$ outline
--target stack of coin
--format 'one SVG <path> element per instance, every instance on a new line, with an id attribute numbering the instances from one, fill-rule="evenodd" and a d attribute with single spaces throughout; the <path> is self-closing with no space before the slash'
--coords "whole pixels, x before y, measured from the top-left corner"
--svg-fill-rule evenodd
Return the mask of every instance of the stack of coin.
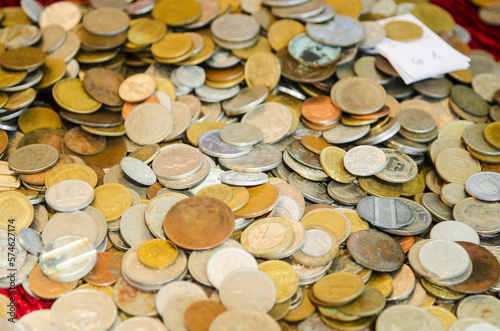
<path id="1" fill-rule="evenodd" d="M 212 37 L 216 44 L 227 49 L 238 49 L 247 48 L 256 44 L 259 40 L 259 24 L 253 17 L 242 14 L 227 14 L 215 19 L 211 26 Z"/>

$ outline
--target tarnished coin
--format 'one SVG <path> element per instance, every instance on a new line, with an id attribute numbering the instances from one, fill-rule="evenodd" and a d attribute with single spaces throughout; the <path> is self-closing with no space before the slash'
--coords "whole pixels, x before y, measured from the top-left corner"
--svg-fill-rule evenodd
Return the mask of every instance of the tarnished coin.
<path id="1" fill-rule="evenodd" d="M 241 157 L 229 159 L 219 158 L 219 163 L 226 168 L 236 171 L 245 172 L 258 172 L 267 171 L 276 168 L 280 163 L 282 159 L 282 153 L 276 148 L 271 145 L 265 144 L 256 144 L 248 154 Z"/>
<path id="2" fill-rule="evenodd" d="M 263 85 L 254 85 L 241 89 L 237 96 L 229 100 L 224 101 L 222 104 L 223 109 L 227 112 L 229 112 L 232 114 L 237 114 L 244 113 L 248 111 L 263 101 L 268 95 L 269 91 L 267 87 Z"/>
<path id="3" fill-rule="evenodd" d="M 288 42 L 288 49 L 291 55 L 298 61 L 310 66 L 326 66 L 332 64 L 337 61 L 340 56 L 340 47 L 333 47 L 316 41 L 304 33 L 297 35 Z M 321 53 L 317 51 L 321 49 Z"/>
<path id="4" fill-rule="evenodd" d="M 314 39 L 327 44 L 335 46 L 347 46 L 355 44 L 362 40 L 364 37 L 364 30 L 362 25 L 356 19 L 346 16 L 340 15 L 336 15 L 334 20 L 329 21 L 326 23 L 315 24 L 317 23 L 307 23 L 306 28 L 306 33 Z"/>
<path id="5" fill-rule="evenodd" d="M 421 197 L 421 201 L 424 207 L 428 209 L 434 217 L 441 221 L 447 221 L 455 219 L 453 215 L 453 210 L 443 202 L 440 198 L 439 194 L 433 193 L 423 193 L 425 194 Z"/>
<path id="6" fill-rule="evenodd" d="M 467 198 L 456 204 L 453 209 L 453 216 L 456 221 L 464 223 L 470 226 L 480 234 L 492 234 L 500 232 L 500 217 L 498 213 L 500 206 L 498 203 L 486 202 L 481 201 L 474 198 Z"/>
<path id="7" fill-rule="evenodd" d="M 130 20 L 128 15 L 119 9 L 107 7 L 99 8 L 90 11 L 83 17 L 82 22 L 83 27 L 89 32 L 95 34 L 95 35 L 110 36 L 118 34 L 124 31 L 128 28 Z"/>
<path id="8" fill-rule="evenodd" d="M 231 145 L 244 147 L 245 146 L 252 146 L 260 142 L 263 138 L 263 134 L 260 128 L 256 127 L 255 125 L 244 123 L 232 123 L 222 128 L 219 133 L 220 135 L 220 139 L 224 142 Z"/>
<path id="9" fill-rule="evenodd" d="M 344 157 L 344 165 L 348 171 L 355 175 L 364 176 L 369 176 L 377 173 L 383 170 L 386 164 L 386 157 L 383 151 L 377 147 L 369 146 L 358 146 L 348 151 Z"/>
<path id="10" fill-rule="evenodd" d="M 133 246 L 139 246 L 145 242 L 149 240 L 154 239 L 153 235 L 149 231 L 145 221 L 145 213 L 148 205 L 140 204 L 132 206 L 125 211 L 121 218 L 120 225 L 120 234 L 123 239 L 128 245 Z"/>
<path id="11" fill-rule="evenodd" d="M 251 151 L 252 147 L 250 146 L 242 146 L 244 147 L 233 146 L 224 142 L 220 138 L 220 130 L 213 130 L 207 132 L 199 137 L 198 144 L 201 150 L 206 154 L 216 157 L 231 158 L 235 158 L 243 156 L 247 154 Z"/>
<path id="12" fill-rule="evenodd" d="M 33 144 L 17 149 L 9 158 L 9 167 L 16 172 L 24 174 L 29 174 L 41 172 L 53 166 L 59 159 L 59 153 L 56 148 L 49 145 L 41 144 Z"/>
<path id="13" fill-rule="evenodd" d="M 106 139 L 104 136 L 100 136 L 89 133 L 85 131 L 80 127 L 74 127 L 66 132 L 64 138 L 64 142 L 67 148 L 73 152 L 82 155 L 89 155 L 87 156 L 95 155 L 101 152 L 105 149 L 106 145 Z"/>
<path id="14" fill-rule="evenodd" d="M 65 212 L 73 212 L 85 208 L 91 203 L 94 198 L 94 191 L 92 186 L 83 180 L 73 179 L 67 179 L 56 183 L 48 188 L 45 194 L 45 199 L 48 206 L 56 211 Z"/>
<path id="15" fill-rule="evenodd" d="M 376 328 L 381 330 L 389 328 L 392 326 L 398 328 L 402 328 L 423 329 L 431 331 L 442 331 L 444 328 L 439 319 L 429 312 L 421 308 L 408 305 L 395 305 L 384 310 L 380 315 L 376 323 Z"/>
<path id="16" fill-rule="evenodd" d="M 351 114 L 358 115 L 370 114 L 382 108 L 386 101 L 386 96 L 385 89 L 379 84 L 369 79 L 358 77 L 351 77 L 340 80 L 331 91 L 331 97 L 342 110 Z M 368 95 L 370 101 L 361 102 L 360 97 L 362 95 Z"/>
<path id="17" fill-rule="evenodd" d="M 123 103 L 118 94 L 118 89 L 124 78 L 122 75 L 113 70 L 107 68 L 95 67 L 86 71 L 83 81 L 83 86 L 87 92 L 95 99 L 103 104 L 115 107 L 123 105 Z"/>
<path id="18" fill-rule="evenodd" d="M 426 112 L 419 109 L 408 108 L 402 110 L 397 114 L 397 118 L 402 128 L 408 131 L 415 133 L 426 133 L 432 131 L 436 127 L 436 123 L 434 119 Z"/>
<path id="19" fill-rule="evenodd" d="M 178 179 L 192 175 L 202 167 L 202 153 L 197 149 L 188 145 L 180 144 L 176 144 L 165 147 L 167 148 L 161 150 L 159 155 L 154 160 L 152 164 L 152 169 L 158 177 L 169 179 Z"/>
<path id="20" fill-rule="evenodd" d="M 328 195 L 327 191 L 327 187 L 326 183 L 322 182 L 316 182 L 308 180 L 293 171 L 288 177 L 290 184 L 296 187 L 301 191 L 305 198 L 311 201 L 318 203 L 323 203 L 330 204 L 335 201 Z"/>
<path id="21" fill-rule="evenodd" d="M 472 175 L 468 178 L 465 184 L 465 188 L 470 195 L 479 200 L 495 202 L 500 200 L 500 174 L 494 172 L 484 171 Z"/>
<path id="22" fill-rule="evenodd" d="M 367 195 L 365 191 L 362 190 L 358 184 L 353 183 L 345 184 L 334 181 L 330 181 L 327 188 L 329 195 L 333 198 L 341 203 L 348 205 L 355 205 L 362 199 Z"/>
<path id="23" fill-rule="evenodd" d="M 392 229 L 406 226 L 412 223 L 414 219 L 414 215 L 410 207 L 401 201 L 395 199 L 375 197 L 366 197 L 360 200 L 357 205 L 358 211 L 361 217 L 373 225 L 378 227 Z"/>
<path id="24" fill-rule="evenodd" d="M 357 126 L 346 126 L 342 124 L 336 125 L 336 127 L 323 132 L 323 138 L 330 143 L 335 144 L 340 144 L 352 142 L 357 140 L 361 138 L 367 134 L 370 129 L 369 125 Z"/>
<path id="25" fill-rule="evenodd" d="M 133 141 L 138 144 L 145 145 L 160 142 L 168 136 L 173 127 L 173 119 L 170 111 L 166 107 L 159 104 L 149 103 L 145 103 L 135 108 L 127 117 L 124 124 L 127 131 L 127 136 Z"/>
<path id="26" fill-rule="evenodd" d="M 465 184 L 468 177 L 482 170 L 479 163 L 476 159 L 472 157 L 470 153 L 462 149 L 456 148 L 449 148 L 441 152 L 436 159 L 436 169 L 441 177 L 448 182 L 452 182 L 461 184 Z"/>

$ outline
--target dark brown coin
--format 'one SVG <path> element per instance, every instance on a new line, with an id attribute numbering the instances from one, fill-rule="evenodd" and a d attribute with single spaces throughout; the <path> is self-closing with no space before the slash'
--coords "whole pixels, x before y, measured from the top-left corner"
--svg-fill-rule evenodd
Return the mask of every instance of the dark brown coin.
<path id="1" fill-rule="evenodd" d="M 97 255 L 97 260 L 95 265 L 93 269 L 82 279 L 91 285 L 98 286 L 107 286 L 112 285 L 118 281 L 122 277 L 121 270 L 122 259 L 117 255 L 113 253 L 107 252 L 98 252 Z"/>
<path id="2" fill-rule="evenodd" d="M 70 150 L 75 153 L 82 155 L 88 156 L 95 155 L 103 151 L 106 146 L 106 139 L 104 136 L 100 136 L 89 133 L 85 131 L 80 127 L 76 127 L 67 131 L 64 138 L 64 142 L 66 146 Z"/>
<path id="3" fill-rule="evenodd" d="M 223 305 L 217 302 L 206 300 L 193 303 L 186 311 L 184 315 L 185 326 L 191 331 L 205 331 L 209 330 L 210 325 L 215 318 L 227 310 Z"/>
<path id="4" fill-rule="evenodd" d="M 487 116 L 489 113 L 489 107 L 487 102 L 478 94 L 471 88 L 467 86 L 463 85 L 455 85 L 451 91 L 451 98 L 454 103 L 463 110 L 469 114 L 475 116 Z"/>
<path id="5" fill-rule="evenodd" d="M 119 96 L 118 91 L 120 84 L 124 81 L 124 77 L 116 71 L 106 68 L 100 67 L 96 67 L 86 71 L 83 81 L 83 85 L 88 94 L 98 101 L 106 105 L 114 107 L 122 106 L 124 102 Z"/>
<path id="6" fill-rule="evenodd" d="M 157 183 L 155 183 L 148 188 L 147 193 L 147 197 L 148 199 L 152 199 L 156 196 L 157 192 L 163 188 L 163 187 L 161 184 Z"/>
<path id="7" fill-rule="evenodd" d="M 185 249 L 192 250 L 207 250 L 220 244 L 228 238 L 234 230 L 235 222 L 235 218 L 233 213 L 227 205 L 218 199 L 209 197 L 196 197 L 196 196 L 180 201 L 170 208 L 165 217 L 163 225 L 166 236 L 177 245 Z"/>
<path id="8" fill-rule="evenodd" d="M 500 89 L 496 91 L 494 95 L 494 101 L 498 104 L 500 104 Z"/>
<path id="9" fill-rule="evenodd" d="M 51 168 L 39 173 L 33 174 L 20 174 L 19 176 L 23 182 L 24 182 L 31 185 L 35 185 L 44 186 L 46 177 L 50 174 L 50 172 L 59 167 L 63 165 L 70 164 L 74 163 L 73 159 L 68 155 L 61 154 L 58 162 L 52 167 Z"/>
<path id="10" fill-rule="evenodd" d="M 377 69 L 386 74 L 399 77 L 400 76 L 390 63 L 386 58 L 378 54 L 375 58 L 375 65 Z"/>
<path id="11" fill-rule="evenodd" d="M 125 31 L 113 36 L 100 36 L 92 34 L 87 31 L 80 25 L 74 30 L 80 39 L 82 45 L 87 49 L 84 50 L 107 50 L 115 48 L 123 44 L 127 39 L 127 31 Z"/>
<path id="12" fill-rule="evenodd" d="M 61 145 L 63 140 L 66 132 L 66 130 L 59 128 L 42 128 L 30 132 L 23 137 L 21 139 L 18 143 L 17 148 L 20 148 L 28 145 L 35 144 L 43 144 L 50 145 L 54 147 L 62 154 Z"/>
<path id="13" fill-rule="evenodd" d="M 276 55 L 280 63 L 282 76 L 291 80 L 299 82 L 308 83 L 312 83 L 322 81 L 329 78 L 334 74 L 336 67 L 334 64 L 329 66 L 316 68 L 312 67 L 302 64 L 289 55 L 287 48 L 284 48 L 277 52 Z"/>
<path id="14" fill-rule="evenodd" d="M 96 187 L 102 185 L 103 185 L 103 181 L 105 174 L 102 168 L 94 164 L 90 163 L 86 163 L 86 165 L 93 169 L 96 173 L 98 177 L 98 181 L 97 182 Z"/>
<path id="15" fill-rule="evenodd" d="M 79 125 L 83 125 L 91 127 L 114 127 L 118 126 L 122 124 L 124 120 L 119 112 L 115 112 L 103 110 L 99 110 L 91 114 L 79 114 L 62 110 L 58 113 L 62 118 L 68 121 Z"/>
<path id="16" fill-rule="evenodd" d="M 219 69 L 209 68 L 205 70 L 207 80 L 215 82 L 223 82 L 230 81 L 236 79 L 244 74 L 244 68 L 242 64 L 238 64 L 229 68 Z"/>
<path id="17" fill-rule="evenodd" d="M 331 97 L 327 96 L 318 96 L 316 97 L 311 97 L 304 101 L 301 107 L 302 116 L 307 120 L 312 123 L 322 125 L 330 125 L 337 121 L 341 115 L 341 111 L 333 105 Z"/>
<path id="18" fill-rule="evenodd" d="M 126 156 L 127 152 L 127 146 L 125 141 L 123 137 L 113 138 L 109 137 L 105 140 L 107 140 L 106 146 L 103 151 L 98 154 L 90 156 L 86 156 L 77 154 L 68 149 L 64 143 L 60 145 L 62 145 L 62 153 L 79 157 L 87 164 L 90 163 L 98 166 L 103 169 L 108 169 L 120 163 L 121 159 Z"/>
<path id="19" fill-rule="evenodd" d="M 361 265 L 366 268 L 381 272 L 390 272 L 399 269 L 403 264 L 405 256 L 403 250 L 397 241 L 388 235 L 384 233 L 374 230 L 363 230 L 352 233 L 347 242 L 347 248 L 352 257 Z"/>
<path id="20" fill-rule="evenodd" d="M 9 140 L 8 137 L 7 133 L 3 130 L 0 129 L 0 154 L 2 154 L 4 152 L 8 145 Z"/>
<path id="21" fill-rule="evenodd" d="M 487 249 L 479 245 L 468 242 L 456 242 L 459 244 L 467 251 L 472 262 L 473 268 L 471 276 L 463 283 L 451 287 L 449 288 L 459 293 L 470 294 L 481 293 L 486 291 L 496 285 L 500 277 L 500 264 L 494 255 Z"/>
<path id="22" fill-rule="evenodd" d="M 323 169 L 320 163 L 318 154 L 312 152 L 304 147 L 300 141 L 296 140 L 290 144 L 287 148 L 288 153 L 297 161 L 302 164 L 306 166 L 321 170 Z"/>

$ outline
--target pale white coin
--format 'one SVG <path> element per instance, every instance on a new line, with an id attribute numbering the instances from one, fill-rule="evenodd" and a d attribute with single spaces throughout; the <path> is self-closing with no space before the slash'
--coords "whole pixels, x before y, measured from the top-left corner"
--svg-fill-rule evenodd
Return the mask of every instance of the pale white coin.
<path id="1" fill-rule="evenodd" d="M 476 318 L 464 318 L 456 321 L 452 324 L 448 330 L 449 331 L 465 331 L 467 327 L 476 324 L 481 324 L 485 322 L 481 320 Z"/>
<path id="2" fill-rule="evenodd" d="M 479 324 L 474 324 L 467 327 L 466 327 L 465 331 L 500 331 L 500 328 L 497 327 L 488 323 L 477 323 Z"/>
<path id="3" fill-rule="evenodd" d="M 277 294 L 276 287 L 273 281 L 267 274 L 260 270 L 250 269 L 239 269 L 232 272 L 225 277 L 220 286 L 219 295 L 222 304 L 229 309 L 249 309 L 259 311 L 265 313 L 272 309 L 276 301 Z"/>
<path id="4" fill-rule="evenodd" d="M 158 292 L 156 296 L 155 302 L 156 308 L 160 315 L 164 312 L 167 306 L 177 298 L 186 296 L 190 296 L 203 297 L 208 298 L 203 288 L 196 284 L 188 281 L 174 281 L 162 287 Z"/>
<path id="5" fill-rule="evenodd" d="M 152 234 L 158 238 L 166 239 L 166 237 L 163 228 L 163 222 L 167 213 L 173 205 L 182 200 L 188 198 L 187 196 L 182 194 L 176 193 L 169 193 L 162 195 L 158 195 L 151 200 L 148 204 L 145 213 L 145 218 L 146 224 Z"/>
<path id="6" fill-rule="evenodd" d="M 225 184 L 240 186 L 254 186 L 263 184 L 268 181 L 268 177 L 265 173 L 259 172 L 250 173 L 246 172 L 226 171 L 220 175 L 220 181 Z"/>
<path id="7" fill-rule="evenodd" d="M 161 321 L 155 318 L 149 317 L 143 317 L 137 316 L 128 319 L 120 323 L 112 330 L 117 331 L 136 331 L 141 330 L 162 331 L 168 331 L 167 329 Z"/>
<path id="8" fill-rule="evenodd" d="M 254 257 L 246 251 L 236 248 L 224 248 L 213 254 L 208 261 L 207 266 L 207 276 L 210 282 L 215 288 L 219 289 L 222 282 L 227 275 L 233 271 L 244 268 L 258 269 L 258 265 Z"/>
<path id="9" fill-rule="evenodd" d="M 89 205 L 94 200 L 94 189 L 90 184 L 82 180 L 74 179 L 69 179 L 60 181 L 50 186 L 45 193 L 45 199 L 48 206 L 57 211 L 64 212 L 71 212 L 83 209 Z"/>
<path id="10" fill-rule="evenodd" d="M 71 30 L 77 26 L 80 21 L 82 16 L 80 9 L 76 4 L 69 2 L 58 2 L 50 5 L 43 10 L 38 19 L 39 26 L 42 28 L 46 26 L 53 25 L 60 25 L 67 31 Z"/>
<path id="11" fill-rule="evenodd" d="M 127 135 L 135 144 L 144 145 L 151 144 L 160 142 L 169 135 L 173 127 L 173 118 L 169 109 L 161 104 L 149 103 L 143 103 L 132 110 L 127 117 L 124 124 L 126 129 Z"/>
<path id="12" fill-rule="evenodd" d="M 205 72 L 203 68 L 199 66 L 193 65 L 188 65 L 186 66 L 180 66 L 176 72 L 177 79 L 180 84 L 192 88 L 196 88 L 202 86 L 205 82 Z"/>
<path id="13" fill-rule="evenodd" d="M 241 120 L 241 123 L 244 123 L 254 125 L 261 129 L 263 136 L 263 142 L 269 144 L 277 142 L 284 138 L 292 126 L 292 116 L 287 107 L 282 104 L 274 102 L 267 102 L 257 106 L 245 114 Z"/>
<path id="14" fill-rule="evenodd" d="M 254 310 L 246 309 L 231 309 L 217 316 L 212 322 L 209 328 L 209 331 L 234 330 L 257 331 L 278 331 L 282 330 L 278 323 L 269 315 Z"/>
<path id="15" fill-rule="evenodd" d="M 407 305 L 396 305 L 383 310 L 376 322 L 376 330 L 415 330 L 438 331 L 444 331 L 445 329 L 438 318 L 429 312 L 421 308 Z"/>
<path id="16" fill-rule="evenodd" d="M 278 198 L 278 202 L 275 208 L 280 209 L 286 212 L 288 216 L 287 219 L 291 219 L 294 220 L 299 221 L 301 217 L 301 212 L 298 203 L 292 198 L 288 196 L 284 195 L 279 195 Z"/>
<path id="17" fill-rule="evenodd" d="M 121 218 L 120 225 L 120 234 L 123 239 L 125 243 L 132 247 L 139 246 L 145 242 L 155 238 L 150 232 L 145 222 L 145 212 L 148 206 L 144 204 L 140 204 L 138 205 L 134 205 L 127 209 L 124 213 Z"/>
<path id="18" fill-rule="evenodd" d="M 480 240 L 478 235 L 476 231 L 471 227 L 467 224 L 455 221 L 444 221 L 436 224 L 432 229 L 430 233 L 430 239 L 440 239 L 454 241 L 464 241 L 473 243 L 479 245 Z"/>
<path id="19" fill-rule="evenodd" d="M 118 314 L 116 305 L 109 296 L 101 292 L 94 290 L 76 290 L 63 295 L 55 301 L 51 308 L 52 323 L 62 330 L 83 330 L 104 331 L 109 329 L 113 324 Z"/>
<path id="20" fill-rule="evenodd" d="M 35 310 L 25 315 L 19 319 L 19 323 L 20 322 L 27 326 L 32 328 L 32 329 L 36 330 L 36 327 L 42 325 L 51 325 L 51 313 L 50 309 L 42 309 L 40 310 Z"/>
<path id="21" fill-rule="evenodd" d="M 96 245 L 100 244 L 99 235 L 99 229 L 94 219 L 90 214 L 83 211 L 75 211 L 77 212 L 65 213 L 55 213 L 45 227 L 41 236 L 43 244 L 46 245 L 55 238 L 68 235 L 76 235 L 84 237 Z"/>
<path id="22" fill-rule="evenodd" d="M 189 330 L 185 327 L 184 316 L 186 311 L 190 306 L 196 302 L 202 301 L 206 301 L 207 299 L 206 295 L 202 296 L 185 296 L 176 298 L 166 306 L 164 310 L 161 314 L 163 319 L 164 324 L 166 325 L 169 330 L 187 331 Z"/>
<path id="23" fill-rule="evenodd" d="M 212 88 L 205 85 L 203 85 L 195 89 L 196 94 L 199 98 L 199 99 L 203 101 L 207 100 L 207 102 L 216 102 L 224 100 L 229 99 L 235 96 L 239 93 L 240 89 L 239 85 L 230 88 L 220 89 Z"/>
<path id="24" fill-rule="evenodd" d="M 171 105 L 171 110 L 174 122 L 173 128 L 168 136 L 163 140 L 167 142 L 178 138 L 186 131 L 190 124 L 192 119 L 191 111 L 187 105 L 181 102 L 175 101 Z"/>
<path id="25" fill-rule="evenodd" d="M 143 162 L 135 158 L 131 157 L 124 157 L 120 162 L 120 166 L 127 176 L 128 176 L 133 180 L 141 184 L 150 186 L 156 183 L 156 176 L 152 169 Z"/>
<path id="26" fill-rule="evenodd" d="M 385 168 L 386 161 L 386 157 L 383 151 L 379 148 L 372 146 L 358 146 L 348 151 L 344 157 L 344 165 L 346 169 L 350 172 L 355 175 L 362 176 L 368 176 L 373 175 L 381 171 Z"/>
<path id="27" fill-rule="evenodd" d="M 309 256 L 316 257 L 320 257 L 325 255 L 332 249 L 333 245 L 333 241 L 328 233 L 319 229 L 311 229 L 307 230 L 305 235 L 306 239 L 305 243 L 301 250 L 305 254 Z"/>
<path id="28" fill-rule="evenodd" d="M 483 323 L 485 322 L 490 323 L 500 328 L 500 314 L 497 313 L 500 309 L 500 300 L 492 296 L 487 295 L 483 294 L 469 296 L 460 301 L 456 308 L 455 312 L 456 316 L 460 319 L 465 318 L 476 318 L 481 319 Z"/>
<path id="29" fill-rule="evenodd" d="M 468 266 L 472 263 L 467 252 L 462 246 L 454 242 L 445 240 L 431 240 L 423 245 L 420 250 L 418 257 L 423 268 L 437 277 L 446 279 L 460 276 L 467 271 Z"/>
<path id="30" fill-rule="evenodd" d="M 160 104 L 164 106 L 171 111 L 172 109 L 172 101 L 169 96 L 165 93 L 161 91 L 155 91 L 154 93 L 158 99 Z"/>

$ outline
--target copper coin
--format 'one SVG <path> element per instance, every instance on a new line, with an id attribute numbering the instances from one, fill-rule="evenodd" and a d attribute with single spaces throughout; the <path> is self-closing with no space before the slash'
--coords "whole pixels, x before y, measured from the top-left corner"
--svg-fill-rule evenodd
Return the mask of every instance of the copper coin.
<path id="1" fill-rule="evenodd" d="M 331 147 L 332 145 L 328 143 L 325 139 L 312 136 L 302 136 L 300 141 L 303 146 L 309 150 L 317 154 L 320 154 L 323 149 L 327 147 Z"/>
<path id="2" fill-rule="evenodd" d="M 97 255 L 97 261 L 93 269 L 82 279 L 91 285 L 98 286 L 107 286 L 112 285 L 118 281 L 122 277 L 121 273 L 121 269 L 122 259 L 117 255 L 113 253 L 107 252 L 98 252 Z"/>
<path id="3" fill-rule="evenodd" d="M 400 76 L 390 63 L 386 58 L 380 55 L 377 55 L 375 59 L 375 63 L 376 69 L 377 69 L 386 74 L 399 77 Z"/>
<path id="4" fill-rule="evenodd" d="M 93 169 L 96 173 L 98 177 L 96 187 L 102 185 L 103 185 L 103 181 L 105 173 L 104 172 L 102 168 L 94 164 L 90 163 L 86 163 L 86 165 Z"/>
<path id="5" fill-rule="evenodd" d="M 347 248 L 352 257 L 361 265 L 366 268 L 381 272 L 390 272 L 399 269 L 403 264 L 405 257 L 404 251 L 396 240 L 384 233 L 374 230 L 362 230 L 351 234 L 347 242 Z"/>
<path id="6" fill-rule="evenodd" d="M 235 216 L 239 218 L 247 218 L 258 217 L 263 215 L 269 212 L 274 209 L 278 201 L 278 191 L 272 184 L 266 183 L 261 185 L 251 187 L 247 187 L 250 196 L 248 201 L 243 208 L 235 212 Z"/>
<path id="7" fill-rule="evenodd" d="M 479 245 L 468 242 L 458 242 L 467 252 L 472 262 L 473 268 L 472 274 L 465 282 L 458 285 L 452 286 L 449 288 L 457 292 L 467 294 L 472 294 L 485 292 L 496 285 L 500 277 L 500 264 L 494 255 L 487 249 Z"/>
<path id="8" fill-rule="evenodd" d="M 500 172 L 500 164 L 496 164 L 481 162 L 482 171 L 489 171 Z"/>
<path id="9" fill-rule="evenodd" d="M 228 238 L 234 230 L 235 222 L 234 214 L 226 204 L 215 198 L 207 197 L 198 197 L 194 196 L 180 201 L 170 208 L 165 217 L 163 225 L 166 236 L 177 245 L 183 248 L 191 250 L 207 250 L 220 244 Z"/>
<path id="10" fill-rule="evenodd" d="M 152 199 L 156 196 L 157 192 L 163 188 L 163 187 L 161 184 L 157 183 L 155 183 L 148 188 L 147 193 L 147 197 L 148 199 Z"/>
<path id="11" fill-rule="evenodd" d="M 374 113 L 365 115 L 353 115 L 355 114 L 350 115 L 351 118 L 359 120 L 366 120 L 382 118 L 390 114 L 390 109 L 388 106 L 384 105 L 381 110 L 378 111 Z"/>
<path id="12" fill-rule="evenodd" d="M 91 163 L 96 165 L 104 169 L 108 169 L 120 163 L 121 159 L 126 156 L 127 152 L 127 146 L 125 141 L 123 137 L 113 138 L 109 137 L 106 139 L 107 143 L 103 151 L 95 155 L 90 156 L 80 155 L 75 153 L 68 149 L 64 142 L 62 145 L 62 152 L 65 154 L 76 156 L 82 159 L 86 163 Z"/>
<path id="13" fill-rule="evenodd" d="M 415 238 L 412 236 L 402 236 L 392 235 L 391 237 L 395 239 L 399 244 L 403 250 L 405 254 L 408 252 L 415 243 Z"/>
<path id="14" fill-rule="evenodd" d="M 28 145 L 35 144 L 43 144 L 50 145 L 54 147 L 61 153 L 61 145 L 66 132 L 66 130 L 59 128 L 43 128 L 32 131 L 21 138 L 22 139 L 18 142 L 17 149 Z"/>
<path id="15" fill-rule="evenodd" d="M 23 182 L 27 183 L 27 184 L 44 186 L 45 184 L 45 180 L 49 173 L 56 168 L 66 164 L 70 164 L 74 163 L 73 159 L 68 155 L 61 154 L 59 159 L 57 163 L 52 167 L 42 172 L 34 174 L 20 174 L 19 176 Z"/>
<path id="16" fill-rule="evenodd" d="M 118 107 L 123 105 L 123 101 L 118 94 L 118 89 L 120 85 L 124 80 L 124 77 L 116 71 L 102 67 L 95 67 L 86 71 L 83 81 L 84 88 L 90 96 L 103 104 L 114 107 Z"/>
<path id="17" fill-rule="evenodd" d="M 319 131 L 323 131 L 331 129 L 337 126 L 340 122 L 341 121 L 337 121 L 332 124 L 326 125 L 319 124 L 313 123 L 302 117 L 301 116 L 302 123 L 309 128 L 313 130 Z"/>
<path id="18" fill-rule="evenodd" d="M 135 108 L 140 105 L 144 103 L 159 103 L 159 100 L 155 94 L 153 94 L 150 96 L 145 100 L 141 102 L 136 103 L 132 103 L 126 102 L 123 104 L 122 111 L 122 115 L 123 119 L 126 119 L 127 115 Z"/>
<path id="19" fill-rule="evenodd" d="M 242 64 L 238 64 L 231 67 L 222 69 L 207 68 L 205 71 L 207 80 L 215 82 L 223 82 L 230 81 L 236 79 L 244 74 L 244 68 Z"/>
<path id="20" fill-rule="evenodd" d="M 108 111 L 102 109 L 90 114 L 79 114 L 62 110 L 58 113 L 62 118 L 68 121 L 79 125 L 83 125 L 91 127 L 115 127 L 121 125 L 124 121 L 120 113 L 116 112 Z"/>
<path id="21" fill-rule="evenodd" d="M 64 139 L 66 146 L 73 152 L 82 155 L 90 156 L 95 155 L 103 151 L 106 146 L 106 139 L 104 136 L 100 136 L 89 133 L 85 131 L 79 127 L 74 127 L 66 132 Z"/>
<path id="22" fill-rule="evenodd" d="M 337 65 L 333 65 L 317 68 L 313 67 L 302 64 L 289 55 L 287 48 L 284 48 L 276 53 L 276 55 L 280 63 L 282 76 L 291 80 L 299 82 L 308 83 L 312 83 L 322 81 L 329 78 L 334 74 Z"/>
<path id="23" fill-rule="evenodd" d="M 496 91 L 494 95 L 494 101 L 498 104 L 500 104 L 500 89 Z"/>
<path id="24" fill-rule="evenodd" d="M 306 99 L 303 103 L 301 108 L 302 116 L 309 121 L 316 124 L 328 125 L 337 120 L 341 115 L 341 111 L 333 105 L 332 99 L 328 96 L 317 96 Z"/>
<path id="25" fill-rule="evenodd" d="M 29 279 L 29 286 L 32 292 L 37 296 L 44 299 L 51 300 L 55 299 L 64 294 L 76 288 L 78 281 L 68 282 L 60 282 L 54 281 L 48 278 L 42 271 L 40 265 L 37 265 L 30 274 Z"/>
<path id="26" fill-rule="evenodd" d="M 2 154 L 5 150 L 7 147 L 9 140 L 7 134 L 4 130 L 0 130 L 0 154 Z"/>
<path id="27" fill-rule="evenodd" d="M 184 317 L 185 325 L 189 331 L 205 331 L 209 330 L 210 325 L 215 318 L 219 315 L 227 310 L 223 305 L 217 302 L 206 300 L 193 303 L 185 312 Z"/>

